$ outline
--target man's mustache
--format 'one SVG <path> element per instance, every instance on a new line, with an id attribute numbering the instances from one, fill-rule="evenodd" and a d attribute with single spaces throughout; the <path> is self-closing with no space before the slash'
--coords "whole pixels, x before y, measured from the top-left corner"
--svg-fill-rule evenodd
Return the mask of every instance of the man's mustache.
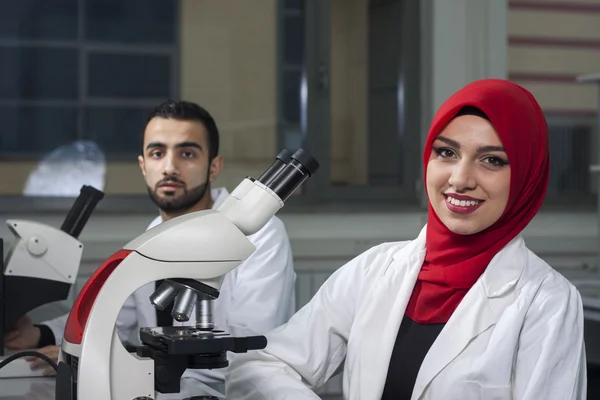
<path id="1" fill-rule="evenodd" d="M 156 188 L 157 188 L 164 184 L 178 184 L 184 186 L 186 185 L 185 182 L 176 177 L 167 177 L 165 178 L 164 178 L 156 184 Z"/>

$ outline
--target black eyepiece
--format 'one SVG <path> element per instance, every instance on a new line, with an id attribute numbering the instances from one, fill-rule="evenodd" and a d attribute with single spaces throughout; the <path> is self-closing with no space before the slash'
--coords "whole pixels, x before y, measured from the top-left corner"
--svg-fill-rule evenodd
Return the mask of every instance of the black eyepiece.
<path id="1" fill-rule="evenodd" d="M 275 161 L 257 180 L 267 186 L 268 186 L 272 179 L 275 177 L 284 169 L 291 159 L 292 155 L 292 152 L 284 148 L 276 157 Z"/>
<path id="2" fill-rule="evenodd" d="M 318 170 L 319 164 L 313 156 L 304 149 L 298 149 L 290 158 L 286 165 L 280 168 L 277 174 L 266 183 L 261 181 L 263 183 L 277 194 L 282 201 L 286 201 L 289 197 L 301 184 Z"/>
<path id="3" fill-rule="evenodd" d="M 319 169 L 319 164 L 313 156 L 305 150 L 300 148 L 294 153 L 291 157 L 300 163 L 306 170 L 309 176 L 311 176 Z"/>
<path id="4" fill-rule="evenodd" d="M 99 201 L 104 197 L 104 193 L 91 186 L 85 185 L 80 190 L 80 194 L 73 205 L 63 223 L 61 227 L 61 230 L 77 239 L 80 234 Z"/>

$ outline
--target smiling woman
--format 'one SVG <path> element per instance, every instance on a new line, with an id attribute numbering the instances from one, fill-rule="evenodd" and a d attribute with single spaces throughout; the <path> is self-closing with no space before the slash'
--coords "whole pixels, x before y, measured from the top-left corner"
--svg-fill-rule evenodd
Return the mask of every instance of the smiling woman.
<path id="1" fill-rule="evenodd" d="M 429 206 L 427 224 L 415 240 L 382 244 L 363 253 L 335 272 L 308 303 L 284 326 L 267 334 L 267 349 L 235 357 L 227 373 L 227 397 L 241 399 L 317 398 L 312 393 L 343 368 L 344 372 L 344 398 L 377 399 L 558 399 L 585 400 L 586 384 L 582 302 L 576 287 L 529 250 L 520 234 L 537 213 L 545 196 L 549 173 L 548 128 L 537 101 L 527 90 L 506 80 L 488 79 L 471 83 L 450 97 L 439 109 L 430 127 L 423 155 Z"/>
<path id="2" fill-rule="evenodd" d="M 465 107 L 457 115 L 435 139 L 427 167 L 427 190 L 432 207 L 442 221 L 452 232 L 465 235 L 478 233 L 491 225 L 500 218 L 506 207 L 508 201 L 510 185 L 510 168 L 506 152 L 496 131 L 483 112 L 473 107 Z"/>

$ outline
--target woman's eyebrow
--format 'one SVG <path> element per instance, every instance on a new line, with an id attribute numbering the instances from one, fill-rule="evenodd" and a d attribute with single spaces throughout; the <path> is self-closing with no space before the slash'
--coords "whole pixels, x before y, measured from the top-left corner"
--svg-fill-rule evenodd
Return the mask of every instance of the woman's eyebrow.
<path id="1" fill-rule="evenodd" d="M 437 136 L 436 139 L 448 144 L 456 148 L 456 149 L 460 149 L 460 145 L 457 141 L 441 136 Z"/>
<path id="2" fill-rule="evenodd" d="M 505 148 L 502 146 L 483 146 L 477 148 L 477 153 L 494 152 L 506 152 Z M 460 145 L 457 141 L 442 136 L 438 136 L 436 139 L 448 144 L 452 146 L 457 149 L 460 149 Z"/>

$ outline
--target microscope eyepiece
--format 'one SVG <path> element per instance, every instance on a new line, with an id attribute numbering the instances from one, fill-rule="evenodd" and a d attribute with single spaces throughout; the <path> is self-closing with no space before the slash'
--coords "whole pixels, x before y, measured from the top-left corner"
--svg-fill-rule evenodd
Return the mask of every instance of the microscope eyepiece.
<path id="1" fill-rule="evenodd" d="M 275 161 L 257 180 L 263 184 L 268 186 L 272 179 L 278 175 L 286 166 L 290 161 L 292 156 L 292 152 L 284 148 L 276 157 Z"/>
<path id="2" fill-rule="evenodd" d="M 306 171 L 310 177 L 315 174 L 319 167 L 319 163 L 317 161 L 310 153 L 303 149 L 299 149 L 292 155 L 292 159 L 296 160 Z"/>
<path id="3" fill-rule="evenodd" d="M 80 234 L 99 201 L 103 199 L 105 193 L 89 185 L 85 185 L 80 189 L 80 193 L 65 219 L 60 229 L 75 238 L 78 238 Z"/>
<path id="4" fill-rule="evenodd" d="M 279 166 L 276 176 L 272 177 L 267 182 L 259 181 L 264 184 L 276 193 L 282 201 L 286 201 L 289 197 L 301 184 L 318 170 L 319 164 L 313 156 L 304 149 L 298 149 L 290 158 L 289 162 L 284 166 Z M 281 160 L 279 157 L 283 152 L 278 155 L 278 160 L 266 171 L 264 175 L 271 170 L 275 170 L 274 166 Z"/>

